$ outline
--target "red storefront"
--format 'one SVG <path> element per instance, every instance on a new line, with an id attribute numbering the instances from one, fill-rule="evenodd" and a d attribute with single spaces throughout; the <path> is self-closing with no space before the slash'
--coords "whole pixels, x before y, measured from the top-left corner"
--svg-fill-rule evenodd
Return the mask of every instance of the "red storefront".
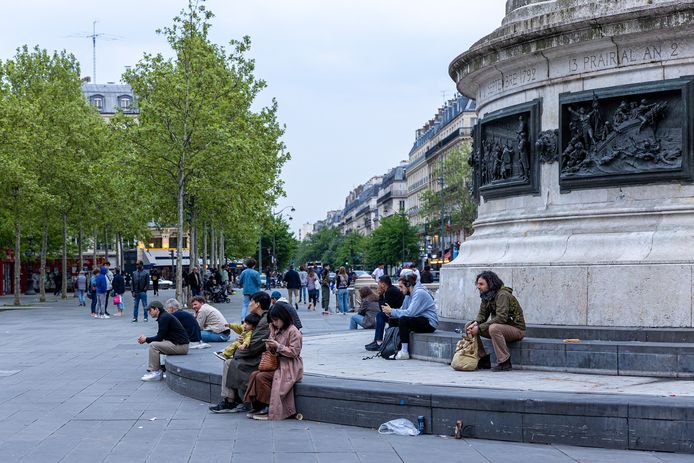
<path id="1" fill-rule="evenodd" d="M 0 295 L 11 295 L 14 291 L 14 254 L 12 249 L 5 249 L 4 256 L 0 262 Z M 20 290 L 23 294 L 27 288 L 27 275 L 40 272 L 40 261 L 34 257 L 31 262 L 24 260 L 21 263 Z M 51 276 L 54 272 L 62 270 L 62 263 L 61 259 L 50 259 L 46 261 L 46 272 L 49 277 L 50 282 L 47 282 L 47 287 L 51 288 L 52 280 Z M 71 277 L 76 276 L 79 271 L 79 259 L 69 258 L 67 262 L 68 284 L 68 288 L 72 290 Z M 84 258 L 84 264 L 86 268 L 92 268 L 92 258 Z M 101 265 L 105 261 L 103 257 L 99 257 L 96 264 Z M 38 287 L 33 288 L 38 292 Z"/>
<path id="2" fill-rule="evenodd" d="M 0 261 L 0 295 L 8 295 L 13 293 L 14 289 L 14 255 L 12 250 L 6 249 L 0 255 L 4 255 Z"/>

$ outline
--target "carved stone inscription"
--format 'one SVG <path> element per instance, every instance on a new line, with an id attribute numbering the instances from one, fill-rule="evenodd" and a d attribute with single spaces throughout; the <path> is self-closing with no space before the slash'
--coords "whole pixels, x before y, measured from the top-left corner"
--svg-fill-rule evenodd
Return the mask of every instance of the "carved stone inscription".
<path id="1" fill-rule="evenodd" d="M 603 184 L 617 184 L 648 181 L 682 176 L 686 134 L 689 117 L 688 100 L 686 88 L 691 83 L 683 78 L 654 84 L 642 84 L 575 94 L 565 94 L 560 97 L 561 113 L 561 150 L 560 177 L 563 186 L 573 185 L 580 187 L 598 186 L 594 183 L 582 183 L 586 179 L 601 178 Z"/>
<path id="2" fill-rule="evenodd" d="M 539 101 L 510 108 L 485 116 L 478 125 L 475 132 L 475 150 L 469 162 L 473 170 L 475 188 L 486 197 L 503 196 L 537 191 L 538 164 L 535 158 L 535 146 L 539 124 Z"/>
<path id="3" fill-rule="evenodd" d="M 656 61 L 661 61 L 679 58 L 685 47 L 685 43 L 672 41 L 661 43 L 647 44 L 640 46 L 620 48 L 616 47 L 587 54 L 576 56 L 572 56 L 568 58 L 567 66 L 562 74 L 570 74 L 597 71 L 620 66 L 625 66 Z"/>

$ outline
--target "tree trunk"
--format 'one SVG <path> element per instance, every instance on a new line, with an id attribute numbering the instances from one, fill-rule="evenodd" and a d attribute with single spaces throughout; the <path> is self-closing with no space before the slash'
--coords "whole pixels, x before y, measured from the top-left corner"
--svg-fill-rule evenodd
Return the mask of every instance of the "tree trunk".
<path id="1" fill-rule="evenodd" d="M 79 273 L 83 272 L 84 266 L 83 243 L 83 233 L 81 225 L 80 225 L 78 234 L 79 262 Z"/>
<path id="2" fill-rule="evenodd" d="M 93 238 L 94 238 L 93 247 L 93 260 L 92 271 L 94 268 L 98 268 L 97 263 L 97 253 L 98 239 L 98 235 L 95 228 Z"/>
<path id="3" fill-rule="evenodd" d="M 62 282 L 61 299 L 67 299 L 67 217 L 67 213 L 63 213 L 63 233 L 62 240 L 63 238 L 62 249 Z"/>
<path id="4" fill-rule="evenodd" d="M 40 260 L 40 279 L 39 284 L 40 302 L 46 302 L 46 260 L 47 256 L 48 236 L 48 219 L 49 218 L 45 217 L 43 228 L 41 241 Z"/>
<path id="5" fill-rule="evenodd" d="M 224 235 L 223 231 L 220 231 L 220 251 L 221 265 L 225 265 L 226 263 L 225 248 L 225 244 Z"/>
<path id="6" fill-rule="evenodd" d="M 15 241 L 14 260 L 15 258 L 14 267 L 14 299 L 13 304 L 17 306 L 21 305 L 21 256 L 21 229 L 18 220 L 15 220 Z"/>
<path id="7" fill-rule="evenodd" d="M 216 231 L 213 225 L 210 229 L 210 236 L 211 258 L 211 267 L 216 270 L 217 267 L 217 252 Z"/>
<path id="8" fill-rule="evenodd" d="M 207 264 L 208 260 L 207 261 L 208 253 L 208 239 L 207 226 L 204 222 L 203 224 L 203 228 L 202 232 L 203 236 L 203 243 L 202 262 L 203 270 L 207 268 Z"/>
<path id="9" fill-rule="evenodd" d="M 116 236 L 116 265 L 122 272 L 123 264 L 123 247 L 122 236 L 119 232 Z"/>
<path id="10" fill-rule="evenodd" d="M 176 260 L 176 286 L 175 297 L 178 301 L 182 301 L 183 294 L 182 275 L 182 248 L 184 221 L 184 184 L 183 172 L 179 172 L 177 202 L 178 211 L 177 226 L 177 245 L 176 249 L 177 253 Z M 183 301 L 185 305 L 189 301 Z"/>

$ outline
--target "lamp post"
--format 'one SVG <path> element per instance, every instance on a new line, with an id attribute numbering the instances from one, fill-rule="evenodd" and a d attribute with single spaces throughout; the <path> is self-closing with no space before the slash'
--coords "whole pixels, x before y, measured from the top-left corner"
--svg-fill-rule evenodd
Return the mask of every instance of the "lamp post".
<path id="1" fill-rule="evenodd" d="M 444 235 L 445 231 L 444 220 L 444 176 L 438 177 L 438 182 L 440 187 L 441 197 L 441 215 L 440 219 L 441 223 L 440 246 L 440 255 L 441 263 L 443 263 L 444 247 Z"/>

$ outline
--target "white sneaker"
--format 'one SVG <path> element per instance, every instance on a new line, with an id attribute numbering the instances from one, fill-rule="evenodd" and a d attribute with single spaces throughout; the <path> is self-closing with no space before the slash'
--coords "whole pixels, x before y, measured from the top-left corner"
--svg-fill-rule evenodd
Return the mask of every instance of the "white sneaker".
<path id="1" fill-rule="evenodd" d="M 156 371 L 154 371 L 146 373 L 141 379 L 143 381 L 160 381 L 162 378 L 162 374 L 160 370 Z"/>
<path id="2" fill-rule="evenodd" d="M 400 351 L 396 354 L 395 359 L 396 360 L 406 360 L 410 359 L 410 356 L 408 352 Z"/>
<path id="3" fill-rule="evenodd" d="M 189 349 L 199 349 L 210 348 L 211 346 L 210 344 L 204 343 L 202 341 L 200 342 L 194 343 L 190 343 L 189 345 Z"/>
<path id="4" fill-rule="evenodd" d="M 103 315 L 102 318 L 107 319 L 109 319 L 112 318 L 108 315 Z"/>

